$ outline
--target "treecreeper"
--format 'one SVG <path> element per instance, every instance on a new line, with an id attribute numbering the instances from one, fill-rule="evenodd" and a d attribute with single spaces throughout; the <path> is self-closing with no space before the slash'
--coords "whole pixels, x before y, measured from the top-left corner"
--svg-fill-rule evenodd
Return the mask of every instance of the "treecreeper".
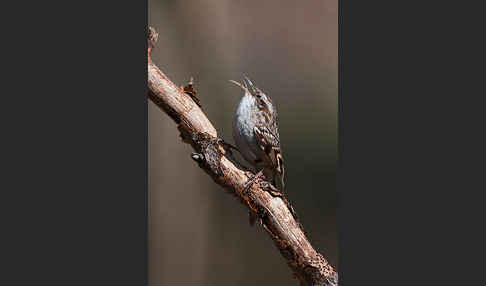
<path id="1" fill-rule="evenodd" d="M 243 75 L 243 83 L 230 80 L 234 84 L 243 89 L 244 93 L 237 108 L 233 123 L 233 137 L 237 147 L 243 157 L 258 173 L 251 178 L 246 187 L 251 186 L 255 180 L 263 175 L 267 181 L 271 182 L 276 188 L 276 177 L 280 177 L 280 184 L 282 191 L 284 187 L 285 171 L 278 128 L 278 117 L 276 107 L 270 97 L 259 88 L 245 75 Z M 254 224 L 257 218 L 254 214 L 250 212 L 250 225 Z"/>

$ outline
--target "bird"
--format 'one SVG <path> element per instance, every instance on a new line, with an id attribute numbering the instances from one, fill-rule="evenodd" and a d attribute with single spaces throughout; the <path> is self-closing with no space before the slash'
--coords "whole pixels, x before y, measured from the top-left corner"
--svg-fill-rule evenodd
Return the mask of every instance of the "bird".
<path id="1" fill-rule="evenodd" d="M 280 185 L 283 191 L 285 185 L 284 181 L 285 175 L 284 161 L 283 159 L 278 128 L 278 120 L 277 109 L 271 98 L 259 88 L 243 73 L 243 84 L 233 80 L 229 81 L 244 90 L 244 94 L 239 103 L 233 122 L 233 138 L 238 149 L 244 159 L 254 168 L 259 171 L 253 178 L 248 181 L 251 185 L 257 177 L 264 175 L 266 180 L 270 182 L 276 187 L 276 176 L 280 177 Z M 253 225 L 255 218 L 250 216 L 250 224 Z"/>

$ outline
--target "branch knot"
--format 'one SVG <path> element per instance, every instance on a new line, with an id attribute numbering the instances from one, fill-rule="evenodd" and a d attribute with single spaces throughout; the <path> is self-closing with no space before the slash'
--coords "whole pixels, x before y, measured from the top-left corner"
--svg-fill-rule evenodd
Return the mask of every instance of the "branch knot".
<path id="1" fill-rule="evenodd" d="M 214 175 L 218 176 L 222 176 L 223 172 L 221 168 L 221 164 L 220 162 L 223 155 L 219 145 L 219 139 L 210 135 L 206 133 L 194 132 L 191 137 L 191 144 L 196 150 L 202 154 L 203 159 L 199 163 L 206 166 L 200 166 L 204 169 L 208 168 Z"/>

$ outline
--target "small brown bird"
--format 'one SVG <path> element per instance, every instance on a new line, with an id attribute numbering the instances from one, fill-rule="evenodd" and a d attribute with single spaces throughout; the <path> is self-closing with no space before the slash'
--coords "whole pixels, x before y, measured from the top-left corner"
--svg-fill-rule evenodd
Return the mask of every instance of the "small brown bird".
<path id="1" fill-rule="evenodd" d="M 233 136 L 237 147 L 244 158 L 249 163 L 259 172 L 255 177 L 263 175 L 276 187 L 276 182 L 275 177 L 278 175 L 280 179 L 281 188 L 284 189 L 284 180 L 285 174 L 284 163 L 281 150 L 278 128 L 278 122 L 277 111 L 270 97 L 263 92 L 251 82 L 249 78 L 244 75 L 244 83 L 242 84 L 235 81 L 230 81 L 244 90 L 244 95 L 241 100 L 237 109 L 233 124 Z M 253 224 L 254 220 L 250 216 L 250 223 Z"/>

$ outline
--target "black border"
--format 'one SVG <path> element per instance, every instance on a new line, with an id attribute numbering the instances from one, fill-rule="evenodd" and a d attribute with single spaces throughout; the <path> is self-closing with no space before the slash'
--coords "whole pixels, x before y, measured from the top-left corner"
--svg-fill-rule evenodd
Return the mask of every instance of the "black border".
<path id="1" fill-rule="evenodd" d="M 458 4 L 434 3 L 430 1 L 410 2 L 368 1 L 341 1 L 339 8 L 340 32 L 339 97 L 339 148 L 340 158 L 337 187 L 339 200 L 338 214 L 340 233 L 340 285 L 470 285 L 479 264 L 465 257 L 483 247 L 472 245 L 475 236 L 465 227 L 480 224 L 478 212 L 483 201 L 472 197 L 480 190 L 485 190 L 484 179 L 477 175 L 484 160 L 484 139 L 479 139 L 478 130 L 484 130 L 484 105 L 474 101 L 484 92 L 482 81 L 475 80 L 481 72 L 472 68 L 484 52 L 484 45 L 477 45 L 480 26 L 477 21 L 485 18 L 477 14 L 481 9 Z"/>
<path id="2" fill-rule="evenodd" d="M 147 1 L 100 1 L 52 2 L 21 3 L 21 7 L 4 8 L 16 19 L 3 25 L 9 32 L 4 34 L 4 48 L 12 48 L 2 54 L 13 62 L 1 64 L 5 70 L 2 91 L 2 122 L 6 125 L 2 130 L 2 181 L 0 189 L 9 197 L 2 199 L 5 223 L 2 231 L 3 243 L 2 259 L 5 266 L 0 279 L 2 285 L 147 285 L 147 86 L 146 47 Z"/>

